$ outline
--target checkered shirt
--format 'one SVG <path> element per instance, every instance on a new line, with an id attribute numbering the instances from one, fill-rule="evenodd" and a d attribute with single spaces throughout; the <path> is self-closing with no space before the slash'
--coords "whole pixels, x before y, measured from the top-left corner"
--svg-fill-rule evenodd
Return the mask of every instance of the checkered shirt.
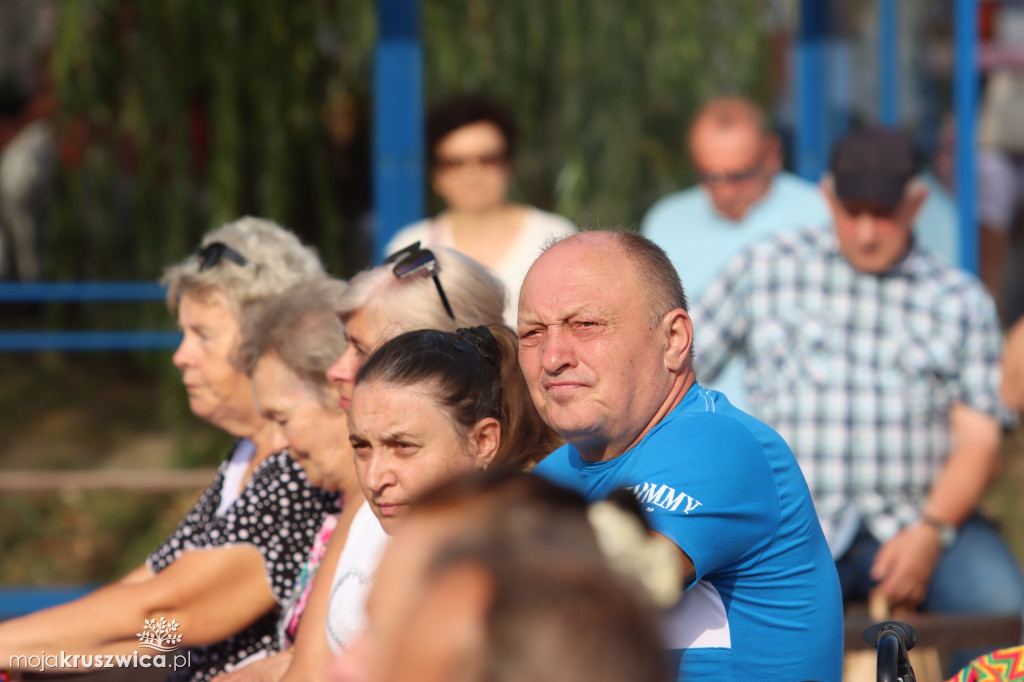
<path id="1" fill-rule="evenodd" d="M 1004 421 L 1008 416 L 999 396 L 1001 334 L 993 302 L 974 277 L 944 264 L 917 246 L 884 275 L 858 272 L 841 256 L 833 229 L 782 234 L 750 248 L 733 259 L 692 310 L 698 378 L 711 380 L 733 354 L 745 354 L 748 366 L 745 378 L 753 414 L 774 428 L 789 442 L 808 482 L 822 526 L 835 556 L 841 556 L 859 520 L 883 543 L 920 516 L 928 491 L 950 452 L 949 411 L 956 402 Z"/>

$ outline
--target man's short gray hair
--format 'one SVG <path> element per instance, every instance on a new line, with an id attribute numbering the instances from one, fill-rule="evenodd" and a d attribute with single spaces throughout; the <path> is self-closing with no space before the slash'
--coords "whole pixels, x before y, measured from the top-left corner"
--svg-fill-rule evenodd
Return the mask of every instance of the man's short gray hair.
<path id="1" fill-rule="evenodd" d="M 169 309 L 174 313 L 182 295 L 187 294 L 202 297 L 219 290 L 226 296 L 236 315 L 240 317 L 246 306 L 255 301 L 278 294 L 302 282 L 326 275 L 315 249 L 302 244 L 296 235 L 272 221 L 246 216 L 208 232 L 202 239 L 201 247 L 217 242 L 222 243 L 245 258 L 248 263 L 240 265 L 226 258 L 202 271 L 199 254 L 192 254 L 179 263 L 166 269 L 161 281 L 167 288 L 166 298 Z"/>
<path id="2" fill-rule="evenodd" d="M 688 303 L 679 274 L 664 250 L 648 238 L 631 231 L 622 230 L 611 232 L 630 259 L 647 298 L 647 305 L 650 324 L 656 325 L 667 312 L 678 308 L 688 312 Z"/>

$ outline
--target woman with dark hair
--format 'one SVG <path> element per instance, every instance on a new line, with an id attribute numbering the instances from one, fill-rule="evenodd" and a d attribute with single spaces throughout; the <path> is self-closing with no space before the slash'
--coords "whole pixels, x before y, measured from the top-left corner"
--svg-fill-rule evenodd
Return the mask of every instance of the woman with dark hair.
<path id="1" fill-rule="evenodd" d="M 516 337 L 501 324 L 449 333 L 430 330 L 407 332 L 385 343 L 370 356 L 358 372 L 352 401 L 350 440 L 356 454 L 356 470 L 365 496 L 384 529 L 390 533 L 420 493 L 457 473 L 494 466 L 528 468 L 552 451 L 560 440 L 539 418 L 519 369 Z"/>
<path id="2" fill-rule="evenodd" d="M 444 246 L 458 250 L 488 267 L 502 280 L 510 293 L 504 316 L 506 323 L 515 328 L 519 289 L 529 267 L 547 242 L 576 232 L 575 226 L 565 218 L 530 206 L 511 202 L 508 197 L 517 138 L 515 123 L 507 109 L 489 98 L 479 95 L 465 95 L 440 103 L 429 112 L 427 124 L 427 143 L 432 187 L 448 207 L 438 215 L 403 228 L 387 244 L 389 254 L 416 241 L 428 247 Z"/>

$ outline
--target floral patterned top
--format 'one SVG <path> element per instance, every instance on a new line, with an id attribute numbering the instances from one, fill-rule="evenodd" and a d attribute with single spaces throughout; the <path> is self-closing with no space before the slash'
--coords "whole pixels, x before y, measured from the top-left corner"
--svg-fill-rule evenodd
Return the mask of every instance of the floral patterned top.
<path id="1" fill-rule="evenodd" d="M 283 608 L 283 612 L 278 624 L 278 643 L 280 650 L 286 650 L 294 644 L 296 633 L 313 585 L 313 581 L 326 550 L 329 541 L 338 523 L 338 514 L 327 514 L 324 520 L 305 565 L 302 569 L 297 581 L 298 585 L 292 597 Z"/>

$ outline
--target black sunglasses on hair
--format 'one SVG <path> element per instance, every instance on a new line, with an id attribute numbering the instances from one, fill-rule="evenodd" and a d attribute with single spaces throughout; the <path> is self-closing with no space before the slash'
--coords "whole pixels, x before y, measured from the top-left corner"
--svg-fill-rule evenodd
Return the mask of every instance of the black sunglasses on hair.
<path id="1" fill-rule="evenodd" d="M 238 252 L 221 242 L 212 242 L 197 250 L 196 254 L 199 260 L 199 271 L 202 272 L 215 266 L 224 258 L 233 262 L 240 266 L 244 266 L 249 262 L 246 258 Z"/>
<path id="2" fill-rule="evenodd" d="M 420 241 L 415 242 L 384 258 L 384 264 L 396 263 L 391 270 L 397 279 L 404 279 L 422 271 L 429 273 L 436 287 L 442 303 L 449 317 L 455 322 L 456 318 L 437 275 L 440 271 L 440 266 L 434 253 L 430 249 L 421 248 Z"/>

